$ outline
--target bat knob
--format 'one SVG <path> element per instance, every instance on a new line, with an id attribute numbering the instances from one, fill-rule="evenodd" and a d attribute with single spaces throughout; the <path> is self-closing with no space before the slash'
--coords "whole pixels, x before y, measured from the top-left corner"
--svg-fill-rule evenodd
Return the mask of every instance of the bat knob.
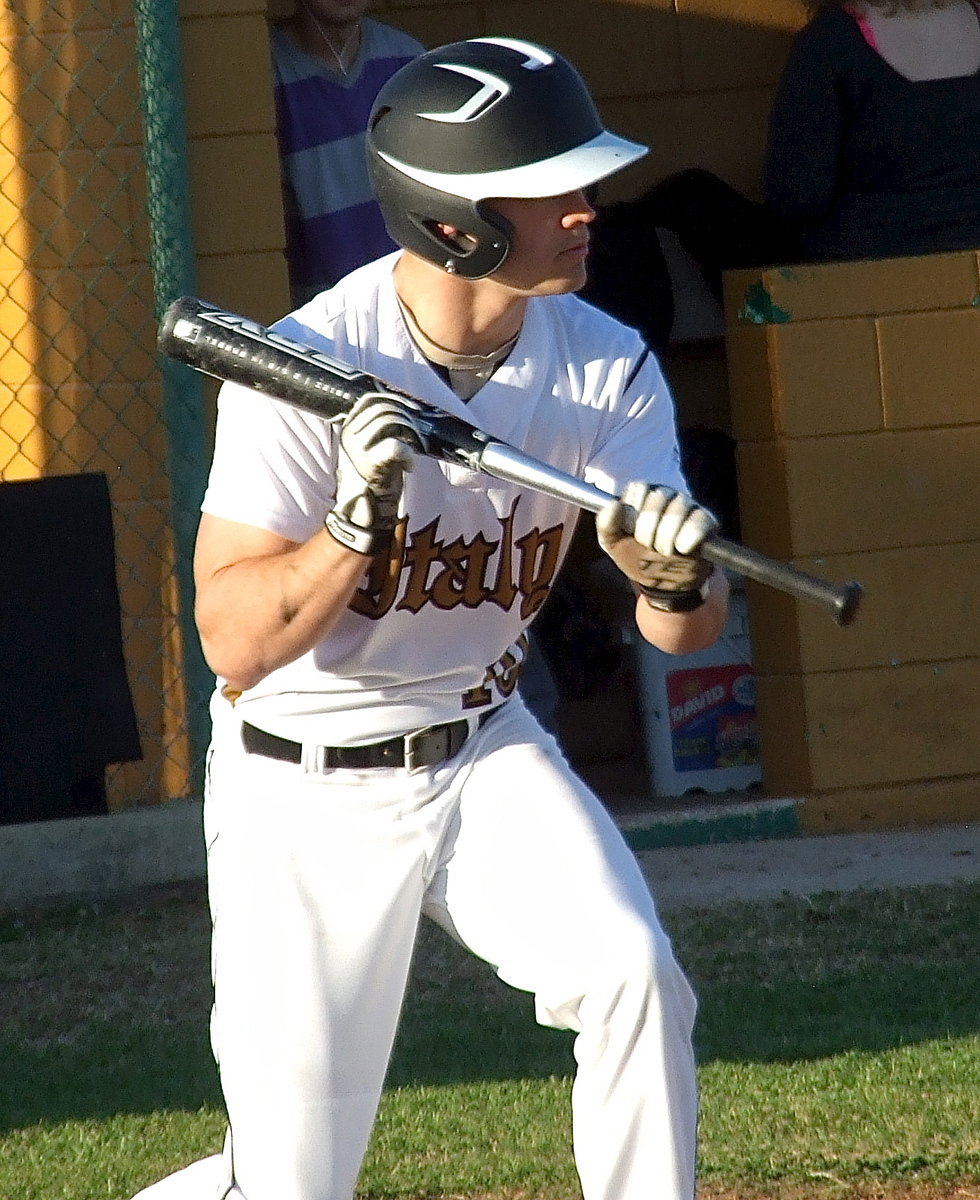
<path id="1" fill-rule="evenodd" d="M 857 615 L 863 594 L 862 585 L 856 581 L 851 581 L 841 587 L 835 608 L 835 619 L 840 626 L 849 626 Z"/>

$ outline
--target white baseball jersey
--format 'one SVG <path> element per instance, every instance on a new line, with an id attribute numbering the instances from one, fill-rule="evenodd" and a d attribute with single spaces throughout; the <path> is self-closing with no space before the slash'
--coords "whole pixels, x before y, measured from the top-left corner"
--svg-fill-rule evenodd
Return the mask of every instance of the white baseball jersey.
<path id="1" fill-rule="evenodd" d="M 524 652 L 523 631 L 544 602 L 573 534 L 578 510 L 569 503 L 421 455 L 405 482 L 400 524 L 390 561 L 376 560 L 337 626 L 307 654 L 270 674 L 236 702 L 239 716 L 275 734 L 334 745 L 354 744 L 457 717 L 499 702 L 513 691 Z M 275 329 L 464 419 L 532 456 L 616 494 L 633 478 L 683 488 L 671 400 L 659 366 L 636 333 L 572 295 L 531 298 L 519 339 L 507 360 L 468 404 L 462 403 L 424 359 L 407 332 L 393 289 L 394 255 L 369 264 L 276 325 Z M 227 382 L 220 393 L 216 449 L 203 511 L 303 542 L 317 532 L 333 503 L 337 431 L 327 421 Z"/>

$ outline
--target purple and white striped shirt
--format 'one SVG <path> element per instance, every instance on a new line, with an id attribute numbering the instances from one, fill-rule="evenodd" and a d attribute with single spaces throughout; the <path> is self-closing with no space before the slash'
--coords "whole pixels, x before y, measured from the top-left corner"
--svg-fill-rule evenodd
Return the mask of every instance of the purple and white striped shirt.
<path id="1" fill-rule="evenodd" d="M 287 252 L 293 303 L 297 306 L 334 283 L 355 268 L 391 252 L 396 247 L 388 235 L 369 183 L 364 150 L 365 132 L 371 108 L 380 88 L 398 69 L 424 51 L 424 46 L 403 32 L 369 18 L 363 18 L 359 55 L 347 75 L 334 71 L 296 45 L 280 27 L 271 30 L 278 140 L 286 198 Z"/>

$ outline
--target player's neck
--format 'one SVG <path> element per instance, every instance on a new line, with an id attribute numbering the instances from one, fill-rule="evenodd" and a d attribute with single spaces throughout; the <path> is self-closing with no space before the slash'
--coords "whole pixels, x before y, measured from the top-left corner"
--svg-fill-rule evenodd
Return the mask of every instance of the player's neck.
<path id="1" fill-rule="evenodd" d="M 310 55 L 323 61 L 330 70 L 346 74 L 356 59 L 359 51 L 361 31 L 360 20 L 341 22 L 330 22 L 302 4 L 298 4 L 292 17 L 283 23 L 298 45 Z"/>
<path id="2" fill-rule="evenodd" d="M 431 341 L 452 352 L 467 355 L 488 355 L 513 338 L 521 330 L 528 297 L 511 293 L 487 280 L 472 281 L 451 275 L 407 252 L 398 261 L 394 274 L 396 290 L 403 303 L 409 308 L 420 328 Z"/>

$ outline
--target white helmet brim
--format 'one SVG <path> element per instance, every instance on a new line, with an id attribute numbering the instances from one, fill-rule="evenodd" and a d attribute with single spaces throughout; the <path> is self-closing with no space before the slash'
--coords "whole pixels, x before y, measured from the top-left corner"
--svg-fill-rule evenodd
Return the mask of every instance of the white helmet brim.
<path id="1" fill-rule="evenodd" d="M 597 183 L 641 158 L 648 152 L 648 147 L 604 131 L 590 141 L 572 149 L 540 161 L 502 170 L 469 174 L 444 173 L 422 169 L 401 161 L 380 149 L 376 151 L 392 168 L 428 187 L 475 202 L 493 198 L 531 199 L 562 195 Z"/>

